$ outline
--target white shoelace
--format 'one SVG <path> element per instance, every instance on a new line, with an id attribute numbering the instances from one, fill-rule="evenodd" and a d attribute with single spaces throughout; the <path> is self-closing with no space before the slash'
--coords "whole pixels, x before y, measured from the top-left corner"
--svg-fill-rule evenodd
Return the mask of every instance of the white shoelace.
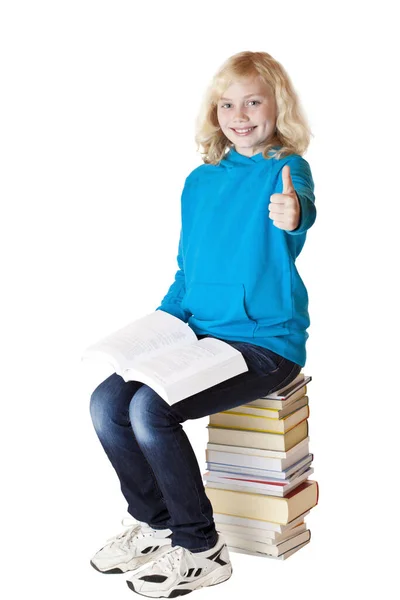
<path id="1" fill-rule="evenodd" d="M 145 537 L 145 534 L 141 533 L 141 528 L 142 524 L 128 517 L 121 520 L 122 525 L 128 529 L 108 539 L 107 541 L 112 543 L 123 549 L 125 548 L 129 548 L 131 543 L 134 538 Z M 126 523 L 128 520 L 129 524 Z"/>
<path id="2" fill-rule="evenodd" d="M 169 573 L 173 572 L 183 557 L 184 553 L 184 547 L 178 547 L 171 550 L 163 555 L 158 559 L 154 561 L 154 562 L 159 570 L 165 573 Z"/>

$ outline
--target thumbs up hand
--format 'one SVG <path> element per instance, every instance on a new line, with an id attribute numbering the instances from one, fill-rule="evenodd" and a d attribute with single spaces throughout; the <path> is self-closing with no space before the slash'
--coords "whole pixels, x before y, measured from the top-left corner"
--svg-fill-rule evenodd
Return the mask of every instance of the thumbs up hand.
<path id="1" fill-rule="evenodd" d="M 289 231 L 291 231 L 297 228 L 300 222 L 301 210 L 298 198 L 294 188 L 290 173 L 290 165 L 285 165 L 282 170 L 283 189 L 281 194 L 272 194 L 270 197 L 270 203 L 268 207 L 269 211 L 269 218 L 273 220 L 273 224 L 278 228 Z"/>

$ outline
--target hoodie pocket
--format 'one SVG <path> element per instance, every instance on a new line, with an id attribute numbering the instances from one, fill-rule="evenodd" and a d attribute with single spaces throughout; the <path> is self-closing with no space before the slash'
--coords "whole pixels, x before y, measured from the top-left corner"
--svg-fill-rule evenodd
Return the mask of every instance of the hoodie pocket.
<path id="1" fill-rule="evenodd" d="M 287 260 L 286 269 L 282 265 L 278 268 L 274 267 L 269 270 L 268 274 L 254 301 L 249 309 L 257 324 L 254 334 L 255 338 L 273 337 L 290 334 L 289 322 L 293 319 L 293 290 L 291 280 L 291 266 Z"/>
<path id="2" fill-rule="evenodd" d="M 220 283 L 194 282 L 188 288 L 182 302 L 182 308 L 192 315 L 189 320 L 190 324 L 209 331 L 215 330 L 220 335 L 252 337 L 257 324 L 246 312 L 245 303 L 245 292 L 244 285 L 240 283 Z"/>

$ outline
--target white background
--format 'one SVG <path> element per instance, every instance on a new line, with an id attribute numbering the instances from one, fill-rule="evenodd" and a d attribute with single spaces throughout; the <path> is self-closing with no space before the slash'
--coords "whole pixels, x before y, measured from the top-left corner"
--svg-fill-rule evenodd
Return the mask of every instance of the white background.
<path id="1" fill-rule="evenodd" d="M 312 532 L 311 543 L 284 563 L 231 553 L 234 575 L 222 585 L 195 592 L 211 599 L 251 593 L 257 598 L 350 598 L 356 593 L 370 598 L 394 584 L 393 556 L 398 552 L 398 498 L 394 493 L 398 461 L 398 306 L 399 153 L 398 35 L 393 2 L 218 2 L 49 1 L 23 2 L 3 1 L 0 11 L 1 97 L 1 292 L 2 384 L 1 440 L 3 503 L 1 513 L 2 585 L 11 584 L 6 597 L 129 598 L 124 575 L 105 577 L 90 567 L 89 560 L 107 538 L 119 532 L 127 509 L 115 474 L 94 433 L 88 410 L 91 391 L 111 372 L 108 366 L 81 363 L 80 356 L 86 346 L 157 307 L 174 278 L 180 222 L 180 196 L 185 176 L 202 161 L 194 142 L 194 123 L 201 98 L 214 72 L 227 57 L 242 50 L 266 51 L 286 67 L 315 134 L 307 154 L 315 182 L 317 216 L 297 265 L 309 292 L 311 321 L 305 371 L 314 378 L 309 386 L 311 451 L 321 499 L 306 521 Z M 202 468 L 205 464 L 206 418 L 184 424 Z"/>

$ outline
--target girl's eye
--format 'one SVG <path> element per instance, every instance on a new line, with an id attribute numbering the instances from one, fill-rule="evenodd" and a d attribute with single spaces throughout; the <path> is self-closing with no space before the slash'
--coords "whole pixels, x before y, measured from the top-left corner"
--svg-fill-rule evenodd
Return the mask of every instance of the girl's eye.
<path id="1" fill-rule="evenodd" d="M 258 104 L 260 104 L 260 101 L 255 100 L 251 100 L 250 99 L 249 104 L 253 102 L 253 103 Z M 225 108 L 226 106 L 230 106 L 230 103 L 226 103 L 222 105 L 221 108 Z"/>

